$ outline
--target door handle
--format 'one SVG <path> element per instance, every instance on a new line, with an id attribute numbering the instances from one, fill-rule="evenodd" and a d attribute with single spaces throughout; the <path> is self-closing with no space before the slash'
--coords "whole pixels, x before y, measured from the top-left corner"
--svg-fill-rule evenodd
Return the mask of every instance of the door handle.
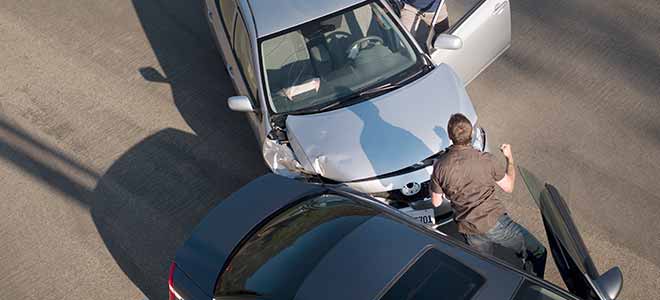
<path id="1" fill-rule="evenodd" d="M 493 12 L 492 15 L 499 15 L 504 12 L 505 9 L 508 4 L 508 1 L 504 1 L 496 4 Z"/>

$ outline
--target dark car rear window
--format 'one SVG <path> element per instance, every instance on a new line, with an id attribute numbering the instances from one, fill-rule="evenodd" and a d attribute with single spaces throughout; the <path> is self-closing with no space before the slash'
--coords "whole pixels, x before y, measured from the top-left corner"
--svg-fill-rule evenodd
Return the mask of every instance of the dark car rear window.
<path id="1" fill-rule="evenodd" d="M 378 212 L 344 197 L 336 195 L 323 195 L 302 202 L 284 211 L 268 222 L 253 234 L 238 250 L 221 276 L 215 291 L 215 297 L 244 295 L 258 298 L 279 299 L 293 299 L 307 277 L 327 253 L 347 235 L 369 219 L 378 214 Z"/>
<path id="2" fill-rule="evenodd" d="M 415 262 L 387 292 L 380 300 L 421 300 L 426 299 L 443 300 L 441 299 L 454 300 L 469 299 L 473 297 L 486 280 L 479 274 L 450 257 L 435 249 L 429 249 Z"/>

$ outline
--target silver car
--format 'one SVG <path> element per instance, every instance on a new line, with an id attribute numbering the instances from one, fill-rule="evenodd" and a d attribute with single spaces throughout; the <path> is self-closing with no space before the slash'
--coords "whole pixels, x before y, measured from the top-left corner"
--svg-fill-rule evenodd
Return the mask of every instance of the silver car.
<path id="1" fill-rule="evenodd" d="M 451 143 L 444 127 L 452 113 L 463 113 L 476 125 L 476 112 L 464 87 L 510 46 L 510 13 L 508 0 L 445 1 L 449 9 L 451 28 L 439 36 L 427 54 L 402 25 L 396 12 L 387 0 L 277 0 L 205 0 L 210 26 L 226 63 L 227 70 L 239 95 L 228 99 L 231 110 L 246 112 L 263 151 L 265 161 L 275 173 L 290 177 L 346 185 L 356 190 L 389 199 L 417 199 L 425 197 L 434 158 Z M 486 144 L 484 130 L 475 130 L 474 145 L 483 150 Z"/>

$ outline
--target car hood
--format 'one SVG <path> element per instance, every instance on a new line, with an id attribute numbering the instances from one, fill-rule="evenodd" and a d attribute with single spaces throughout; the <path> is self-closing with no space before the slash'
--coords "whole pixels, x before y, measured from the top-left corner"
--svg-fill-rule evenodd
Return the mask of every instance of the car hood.
<path id="1" fill-rule="evenodd" d="M 400 170 L 422 161 L 448 146 L 450 142 L 446 130 L 446 124 L 453 113 L 463 113 L 475 124 L 476 113 L 461 81 L 448 65 L 440 65 L 421 78 L 403 87 L 375 98 L 347 107 L 327 112 L 308 115 L 292 115 L 287 118 L 286 125 L 294 152 L 305 168 L 328 179 L 343 182 L 365 179 L 378 176 Z"/>

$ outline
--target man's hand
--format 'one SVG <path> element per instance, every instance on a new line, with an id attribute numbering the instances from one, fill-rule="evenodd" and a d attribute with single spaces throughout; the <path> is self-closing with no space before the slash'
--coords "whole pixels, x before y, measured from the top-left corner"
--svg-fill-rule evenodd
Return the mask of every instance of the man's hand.
<path id="1" fill-rule="evenodd" d="M 507 158 L 507 160 L 511 161 L 513 160 L 511 146 L 510 144 L 502 144 L 500 147 L 500 149 L 505 157 Z"/>
<path id="2" fill-rule="evenodd" d="M 434 192 L 432 192 L 432 200 L 433 206 L 437 208 L 437 207 L 441 206 L 444 200 L 443 199 L 443 194 L 439 194 Z"/>
<path id="3" fill-rule="evenodd" d="M 501 144 L 500 148 L 507 161 L 506 173 L 504 177 L 499 181 L 497 183 L 503 190 L 508 193 L 512 193 L 514 188 L 516 175 L 514 163 L 512 155 L 511 145 L 507 144 Z"/>

